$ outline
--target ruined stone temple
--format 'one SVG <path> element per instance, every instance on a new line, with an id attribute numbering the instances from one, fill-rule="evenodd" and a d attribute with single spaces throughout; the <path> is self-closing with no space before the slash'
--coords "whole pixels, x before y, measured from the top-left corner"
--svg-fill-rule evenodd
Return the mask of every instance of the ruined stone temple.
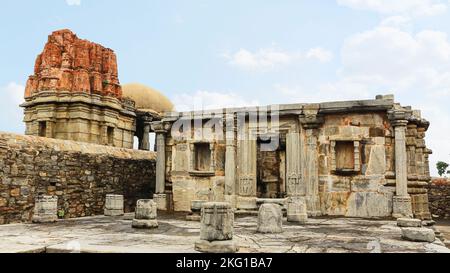
<path id="1" fill-rule="evenodd" d="M 26 137 L 0 132 L 0 224 L 31 221 L 35 197 L 41 194 L 58 196 L 58 211 L 63 211 L 66 218 L 103 214 L 106 194 L 119 194 L 124 196 L 126 212 L 132 212 L 138 199 L 153 199 L 160 210 L 190 212 L 192 201 L 204 200 L 229 203 L 238 212 L 256 211 L 261 203 L 268 202 L 286 204 L 287 200 L 300 197 L 305 200 L 308 216 L 387 217 L 413 216 L 422 219 L 429 219 L 427 188 L 430 178 L 428 157 L 431 152 L 425 145 L 425 135 L 430 123 L 422 118 L 420 112 L 397 103 L 392 95 L 380 96 L 370 100 L 276 105 L 262 107 L 217 109 L 212 111 L 175 112 L 171 102 L 159 92 L 139 84 L 120 85 L 116 57 L 112 50 L 79 38 L 69 30 L 60 30 L 50 35 L 42 53 L 37 58 L 33 74 L 26 85 L 24 108 L 26 128 Z M 150 133 L 156 134 L 156 153 L 150 151 Z M 135 140 L 139 149 L 133 150 Z"/>
<path id="2" fill-rule="evenodd" d="M 133 148 L 133 137 L 136 135 L 140 141 L 139 147 L 148 150 L 148 142 L 149 122 L 157 118 L 162 111 L 172 110 L 173 106 L 164 96 L 149 88 L 138 84 L 126 85 L 123 89 L 119 82 L 116 55 L 112 50 L 86 40 L 82 40 L 69 30 L 55 31 L 50 35 L 42 53 L 36 59 L 34 73 L 28 80 L 25 92 L 25 103 L 21 105 L 25 110 L 26 134 L 44 137 L 79 141 L 112 146 L 116 147 Z"/>
<path id="3" fill-rule="evenodd" d="M 166 198 L 166 202 L 176 211 L 189 211 L 191 200 L 210 199 L 229 202 L 238 210 L 254 210 L 266 199 L 283 199 L 287 197 L 302 196 L 306 201 L 308 216 L 324 215 L 358 217 L 414 216 L 418 218 L 431 219 L 428 207 L 427 186 L 430 179 L 428 157 L 431 152 L 425 145 L 425 135 L 430 123 L 422 118 L 420 112 L 396 103 L 392 94 L 371 100 L 282 105 L 252 108 L 224 109 L 208 112 L 166 113 L 161 121 L 152 123 L 157 135 L 158 159 L 156 173 L 156 199 Z"/>

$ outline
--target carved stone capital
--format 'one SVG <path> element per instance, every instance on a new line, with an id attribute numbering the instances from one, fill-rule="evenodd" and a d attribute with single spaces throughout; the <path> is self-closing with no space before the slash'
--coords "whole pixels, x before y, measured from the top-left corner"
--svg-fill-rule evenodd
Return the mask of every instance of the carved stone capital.
<path id="1" fill-rule="evenodd" d="M 152 122 L 150 123 L 153 131 L 155 131 L 157 133 L 162 133 L 164 134 L 168 132 L 171 128 L 171 124 L 169 122 L 157 121 L 156 122 Z"/>
<path id="2" fill-rule="evenodd" d="M 411 116 L 411 111 L 401 108 L 396 108 L 398 109 L 393 109 L 388 111 L 388 117 L 393 127 L 399 127 L 406 126 L 408 123 L 408 121 Z"/>

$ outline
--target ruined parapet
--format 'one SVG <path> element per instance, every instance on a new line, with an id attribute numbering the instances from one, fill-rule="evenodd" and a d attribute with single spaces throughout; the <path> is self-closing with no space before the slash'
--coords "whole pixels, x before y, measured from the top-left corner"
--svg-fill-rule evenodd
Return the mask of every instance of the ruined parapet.
<path id="1" fill-rule="evenodd" d="M 118 195 L 108 194 L 107 196 L 106 194 L 105 204 L 104 215 L 107 216 L 120 216 L 124 215 L 124 199 L 123 195 Z"/>
<path id="2" fill-rule="evenodd" d="M 57 221 L 57 215 L 58 197 L 56 196 L 40 195 L 42 196 L 38 196 L 35 200 L 35 204 L 34 213 L 32 220 L 33 223 L 52 223 Z"/>
<path id="3" fill-rule="evenodd" d="M 257 232 L 260 233 L 282 233 L 282 221 L 283 217 L 282 210 L 280 206 L 276 204 L 261 204 L 258 215 L 258 219 Z"/>
<path id="4" fill-rule="evenodd" d="M 229 203 L 215 202 L 208 202 L 203 205 L 202 212 L 200 236 L 200 240 L 195 243 L 195 250 L 200 252 L 217 253 L 232 253 L 238 251 L 238 247 L 233 239 L 234 227 L 234 213 Z"/>
<path id="5" fill-rule="evenodd" d="M 138 200 L 137 203 L 135 212 L 135 216 L 132 222 L 132 227 L 135 228 L 156 228 L 158 227 L 157 216 L 157 205 L 153 200 L 149 199 L 144 199 L 142 200 Z"/>

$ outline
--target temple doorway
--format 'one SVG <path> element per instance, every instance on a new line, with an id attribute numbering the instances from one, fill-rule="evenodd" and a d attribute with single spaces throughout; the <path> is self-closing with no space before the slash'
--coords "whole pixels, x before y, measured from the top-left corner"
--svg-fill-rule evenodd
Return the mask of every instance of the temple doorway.
<path id="1" fill-rule="evenodd" d="M 285 184 L 286 162 L 286 147 L 280 143 L 276 149 L 269 150 L 262 148 L 264 144 L 271 142 L 259 138 L 257 142 L 257 198 L 285 198 Z"/>

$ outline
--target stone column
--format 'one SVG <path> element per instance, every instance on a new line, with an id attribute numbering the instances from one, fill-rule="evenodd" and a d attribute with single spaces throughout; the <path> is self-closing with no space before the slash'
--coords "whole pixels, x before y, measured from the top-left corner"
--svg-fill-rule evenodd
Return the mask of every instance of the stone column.
<path id="1" fill-rule="evenodd" d="M 247 210 L 253 210 L 257 208 L 256 202 L 257 188 L 256 174 L 257 154 L 257 144 L 256 139 L 247 139 L 245 140 L 239 140 L 238 155 L 239 153 L 239 162 L 238 195 L 236 199 L 238 209 Z"/>
<path id="2" fill-rule="evenodd" d="M 166 161 L 165 147 L 166 145 L 165 141 L 166 137 L 166 134 L 169 130 L 170 125 L 159 121 L 151 123 L 152 128 L 156 133 L 157 154 L 156 171 L 156 186 L 155 193 L 153 198 L 157 205 L 159 210 L 167 210 L 167 196 L 165 193 L 165 183 Z"/>
<path id="3" fill-rule="evenodd" d="M 302 161 L 303 153 L 301 136 L 299 132 L 293 132 L 286 135 L 286 154 L 287 176 L 287 193 L 288 197 L 287 210 L 287 220 L 290 222 L 295 222 L 304 223 L 307 219 L 307 212 L 305 196 L 305 181 L 302 176 Z"/>
<path id="4" fill-rule="evenodd" d="M 311 104 L 304 107 L 303 112 L 300 116 L 300 122 L 305 132 L 306 142 L 301 149 L 305 151 L 304 159 L 302 159 L 303 179 L 305 182 L 305 192 L 306 204 L 309 216 L 320 216 L 321 214 L 319 194 L 318 160 L 317 141 L 318 143 L 317 130 L 324 122 L 324 118 L 319 113 L 319 104 Z"/>
<path id="5" fill-rule="evenodd" d="M 412 209 L 411 198 L 408 193 L 408 184 L 407 171 L 408 167 L 406 145 L 406 127 L 408 123 L 407 118 L 407 112 L 402 110 L 396 110 L 389 113 L 392 127 L 394 128 L 395 140 L 395 163 L 396 185 L 396 194 L 393 198 L 393 217 L 398 218 L 402 218 L 407 217 L 412 218 Z"/>
<path id="6" fill-rule="evenodd" d="M 145 122 L 144 124 L 143 133 L 141 148 L 142 150 L 149 151 L 150 149 L 150 141 L 149 137 L 150 131 L 150 123 Z"/>
<path id="7" fill-rule="evenodd" d="M 234 114 L 230 114 L 225 116 L 226 140 L 225 165 L 225 201 L 231 203 L 233 207 L 235 207 L 236 199 L 235 201 L 236 191 L 236 144 L 235 119 Z"/>

